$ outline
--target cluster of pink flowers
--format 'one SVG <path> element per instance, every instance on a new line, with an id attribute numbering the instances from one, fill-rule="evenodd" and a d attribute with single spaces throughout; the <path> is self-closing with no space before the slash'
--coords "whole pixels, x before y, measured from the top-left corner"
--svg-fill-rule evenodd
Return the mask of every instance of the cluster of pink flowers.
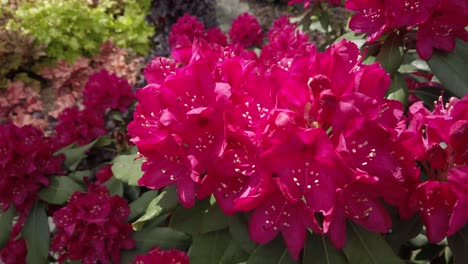
<path id="1" fill-rule="evenodd" d="M 133 103 L 134 95 L 130 84 L 124 79 L 118 77 L 114 74 L 110 74 L 105 69 L 99 72 L 91 75 L 85 86 L 83 104 L 86 108 L 81 110 L 76 107 L 71 107 L 64 110 L 58 118 L 58 123 L 55 128 L 55 144 L 59 149 L 77 141 L 79 145 L 84 145 L 106 133 L 104 115 L 110 110 L 114 109 L 122 112 L 126 112 L 129 106 Z"/>
<path id="2" fill-rule="evenodd" d="M 427 229 L 427 235 L 430 242 L 437 242 L 443 239 L 447 234 L 452 235 L 465 225 L 468 221 L 468 140 L 468 95 L 461 99 L 452 98 L 450 102 L 444 106 L 441 98 L 437 104 L 433 112 L 428 111 L 420 101 L 410 107 L 410 123 L 409 130 L 414 132 L 413 136 L 406 141 L 417 155 L 417 160 L 421 162 L 428 180 L 417 185 L 411 197 L 411 206 L 418 211 Z"/>
<path id="3" fill-rule="evenodd" d="M 60 209 L 54 213 L 53 218 L 55 224 L 57 228 L 52 241 L 52 250 L 60 254 L 58 260 L 61 264 L 66 260 L 82 260 L 84 264 L 98 263 L 120 263 L 121 254 L 121 250 L 126 249 L 132 249 L 135 245 L 135 241 L 131 237 L 132 227 L 127 221 L 130 211 L 128 204 L 124 199 L 117 195 L 111 196 L 106 187 L 95 185 L 89 185 L 87 193 L 74 193 L 70 198 L 67 206 Z"/>
<path id="4" fill-rule="evenodd" d="M 287 52 L 288 47 L 284 45 L 264 45 L 259 58 L 252 59 L 228 46 L 224 47 L 198 39 L 193 42 L 188 62 L 156 57 L 145 69 L 145 77 L 149 84 L 137 92 L 138 105 L 128 129 L 141 155 L 147 159 L 142 166 L 144 173 L 138 184 L 154 189 L 176 184 L 180 202 L 187 207 L 193 206 L 196 200 L 213 194 L 225 214 L 251 211 L 250 226 L 251 239 L 260 243 L 267 243 L 281 233 L 292 256 L 297 259 L 304 244 L 307 227 L 316 233 L 328 235 L 335 247 L 342 248 L 346 240 L 346 219 L 352 221 L 371 231 L 383 233 L 390 231 L 392 221 L 382 201 L 397 208 L 402 218 L 410 218 L 416 211 L 427 212 L 433 209 L 424 199 L 422 207 L 414 204 L 429 183 L 420 183 L 420 170 L 416 163 L 419 157 L 413 150 L 412 142 L 421 137 L 420 130 L 409 128 L 400 101 L 383 99 L 391 81 L 387 73 L 376 63 L 369 65 L 363 64 L 359 49 L 351 42 L 341 41 L 332 45 L 324 52 L 320 52 L 299 33 L 288 30 L 279 31 L 273 26 L 268 38 L 277 43 L 295 43 L 303 49 L 295 54 Z M 454 232 L 466 223 L 466 219 L 460 219 L 456 212 L 467 205 L 461 189 L 448 198 L 447 205 L 443 208 L 446 222 L 455 209 L 450 232 Z M 453 130 L 456 134 L 464 127 L 457 123 Z M 430 241 L 438 241 L 443 238 L 429 234 Z M 274 24 L 288 24 L 283 18 Z M 441 225 L 441 218 L 429 218 Z M 442 237 L 447 235 L 448 227 L 441 231 Z M 446 204 L 444 200 L 432 198 L 442 205 Z M 433 192 L 434 198 L 446 192 Z M 432 224 L 425 220 L 429 230 Z M 460 205 L 454 206 L 458 198 Z"/>
<path id="5" fill-rule="evenodd" d="M 147 254 L 143 255 L 139 255 L 135 257 L 135 264 L 152 264 L 156 263 L 173 264 L 189 264 L 189 259 L 185 252 L 176 249 L 164 250 L 157 247 L 151 249 Z"/>
<path id="6" fill-rule="evenodd" d="M 383 34 L 391 31 L 398 30 L 405 32 L 416 28 L 416 49 L 421 58 L 426 60 L 430 58 L 434 49 L 438 49 L 450 52 L 455 48 L 455 38 L 460 38 L 468 42 L 468 31 L 464 28 L 468 26 L 468 2 L 463 0 L 399 0 L 395 1 L 391 0 L 347 0 L 345 4 L 347 9 L 358 12 L 352 18 L 349 25 L 352 30 L 358 33 L 368 33 L 368 41 L 373 41 L 379 38 Z"/>
<path id="7" fill-rule="evenodd" d="M 44 137 L 42 131 L 32 126 L 18 127 L 10 123 L 0 125 L 0 211 L 6 211 L 12 204 L 15 208 L 21 218 L 26 217 L 37 198 L 37 193 L 40 188 L 50 185 L 47 175 L 58 174 L 61 172 L 61 168 L 63 156 L 53 156 L 54 150 L 50 147 L 52 142 L 50 139 Z"/>

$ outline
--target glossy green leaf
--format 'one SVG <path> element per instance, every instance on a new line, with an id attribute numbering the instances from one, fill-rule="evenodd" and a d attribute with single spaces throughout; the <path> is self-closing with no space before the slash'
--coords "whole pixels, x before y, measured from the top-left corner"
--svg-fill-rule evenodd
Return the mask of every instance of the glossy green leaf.
<path id="1" fill-rule="evenodd" d="M 403 37 L 396 33 L 392 33 L 394 34 L 389 35 L 384 42 L 382 47 L 376 58 L 376 61 L 380 62 L 382 66 L 388 73 L 392 74 L 396 73 L 403 61 L 403 54 L 404 56 L 403 47 Z"/>
<path id="2" fill-rule="evenodd" d="M 454 93 L 456 96 L 461 97 L 468 93 L 468 68 L 466 64 L 468 60 L 468 43 L 458 40 L 457 39 L 455 50 L 449 53 L 439 51 L 435 51 L 431 58 L 427 62 L 431 70 L 442 83 L 446 89 Z"/>
<path id="3" fill-rule="evenodd" d="M 257 245 L 250 237 L 249 233 L 247 220 L 245 219 L 244 214 L 238 213 L 229 217 L 229 228 L 231 235 L 246 252 L 249 253 L 254 252 L 252 251 L 256 249 Z"/>
<path id="4" fill-rule="evenodd" d="M 247 264 L 293 264 L 298 263 L 293 260 L 285 246 L 283 242 L 283 238 L 281 236 L 277 236 L 277 238 L 269 243 L 264 245 L 259 245 L 252 253 L 247 262 Z"/>
<path id="5" fill-rule="evenodd" d="M 138 180 L 142 177 L 143 173 L 141 169 L 141 166 L 144 161 L 145 160 L 141 158 L 137 159 L 137 154 L 131 155 L 121 155 L 115 158 L 113 162 L 112 169 L 113 175 L 118 179 L 132 186 L 138 186 Z"/>
<path id="6" fill-rule="evenodd" d="M 15 209 L 12 205 L 7 211 L 3 212 L 0 211 L 0 249 L 4 247 L 7 242 L 9 241 L 12 228 L 13 224 L 13 220 L 15 215 Z"/>
<path id="7" fill-rule="evenodd" d="M 345 255 L 342 250 L 337 250 L 331 243 L 327 236 L 313 234 L 308 236 L 304 249 L 303 254 L 303 262 L 309 264 L 344 264 L 349 263 Z"/>
<path id="8" fill-rule="evenodd" d="M 31 210 L 29 215 L 22 230 L 22 235 L 25 240 L 27 248 L 27 263 L 43 264 L 49 263 L 48 258 L 49 254 L 50 236 L 50 232 L 48 222 L 48 220 L 45 209 L 45 205 L 41 202 L 36 202 Z"/>
<path id="9" fill-rule="evenodd" d="M 203 217 L 200 229 L 200 233 L 205 233 L 223 229 L 229 226 L 229 220 L 227 215 L 223 213 L 219 206 L 215 203 L 208 208 L 203 212 Z"/>
<path id="10" fill-rule="evenodd" d="M 400 219 L 398 212 L 395 210 L 397 212 L 391 213 L 393 226 L 391 230 L 385 237 L 385 239 L 390 246 L 396 254 L 400 251 L 401 246 L 406 243 L 410 239 L 415 237 L 421 232 L 422 228 L 422 224 L 420 218 L 416 215 L 410 219 L 404 220 Z"/>
<path id="11" fill-rule="evenodd" d="M 123 196 L 124 188 L 124 183 L 113 176 L 108 180 L 104 183 L 104 186 L 110 191 L 108 192 L 112 195 L 116 195 Z"/>
<path id="12" fill-rule="evenodd" d="M 204 213 L 210 205 L 209 198 L 204 200 L 196 202 L 194 207 L 190 208 L 185 208 L 182 206 L 177 207 L 173 214 L 169 223 L 169 226 L 177 230 L 184 232 L 188 234 L 199 234 L 202 226 Z"/>
<path id="13" fill-rule="evenodd" d="M 69 174 L 68 177 L 72 178 L 75 181 L 80 183 L 84 183 L 84 178 L 87 177 L 89 178 L 92 174 L 93 173 L 89 170 L 84 170 L 80 171 L 74 171 Z"/>
<path id="14" fill-rule="evenodd" d="M 86 157 L 86 152 L 94 146 L 96 145 L 101 146 L 105 145 L 108 141 L 108 138 L 104 137 L 101 137 L 81 147 L 74 143 L 59 150 L 55 153 L 56 155 L 63 154 L 65 155 L 65 159 L 64 164 L 69 170 L 74 171 L 78 166 Z"/>
<path id="15" fill-rule="evenodd" d="M 460 230 L 456 233 L 448 238 L 448 243 L 454 257 L 454 262 L 455 264 L 462 263 L 468 263 L 468 225 L 464 225 L 466 226 Z"/>
<path id="16" fill-rule="evenodd" d="M 236 264 L 238 263 L 247 261 L 249 254 L 243 250 L 243 249 L 235 240 L 231 240 L 221 259 L 219 263 L 222 264 Z"/>
<path id="17" fill-rule="evenodd" d="M 144 193 L 136 200 L 132 202 L 129 206 L 131 212 L 128 218 L 130 222 L 134 221 L 135 219 L 145 213 L 151 201 L 156 198 L 159 193 L 155 190 L 151 190 Z"/>
<path id="18" fill-rule="evenodd" d="M 176 190 L 176 186 L 170 186 L 165 188 L 162 192 L 149 203 L 146 209 L 146 212 L 132 224 L 134 230 L 140 230 L 143 226 L 145 222 L 155 218 L 156 217 L 172 210 L 178 205 L 178 199 Z"/>
<path id="19" fill-rule="evenodd" d="M 392 78 L 392 82 L 388 90 L 387 91 L 387 99 L 391 99 L 400 101 L 405 106 L 407 106 L 408 102 L 408 89 L 407 84 L 403 77 L 403 75 L 399 73 L 395 73 Z"/>
<path id="20" fill-rule="evenodd" d="M 84 188 L 80 185 L 67 176 L 49 176 L 50 183 L 48 187 L 43 188 L 38 192 L 38 196 L 43 200 L 49 203 L 58 205 L 67 202 L 70 196 L 75 192 L 85 192 Z"/>
<path id="21" fill-rule="evenodd" d="M 229 245 L 231 238 L 229 231 L 226 229 L 218 231 L 195 235 L 193 239 L 192 245 L 188 251 L 188 255 L 190 259 L 190 264 L 219 264 L 221 259 Z"/>
<path id="22" fill-rule="evenodd" d="M 394 253 L 392 249 L 383 238 L 380 234 L 368 231 L 353 223 L 350 223 L 347 227 L 347 242 L 344 251 L 348 259 L 350 264 L 403 264 L 404 262 L 398 257 Z"/>

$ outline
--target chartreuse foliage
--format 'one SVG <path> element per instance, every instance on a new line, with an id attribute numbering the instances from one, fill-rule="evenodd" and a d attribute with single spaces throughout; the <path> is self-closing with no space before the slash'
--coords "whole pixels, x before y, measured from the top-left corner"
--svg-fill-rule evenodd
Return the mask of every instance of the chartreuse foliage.
<path id="1" fill-rule="evenodd" d="M 104 41 L 111 39 L 119 46 L 131 49 L 140 54 L 146 54 L 149 49 L 149 38 L 154 32 L 153 28 L 143 20 L 149 9 L 149 1 L 143 2 L 134 0 L 127 2 L 120 14 L 115 14 L 109 11 L 116 1 L 106 1 L 101 5 L 94 7 L 88 6 L 84 0 L 41 0 L 34 3 L 26 3 L 15 11 L 19 21 L 10 23 L 9 27 L 19 29 L 35 37 L 38 42 L 47 46 L 47 54 L 50 59 L 64 59 L 71 61 L 80 55 L 89 56 L 96 52 Z"/>

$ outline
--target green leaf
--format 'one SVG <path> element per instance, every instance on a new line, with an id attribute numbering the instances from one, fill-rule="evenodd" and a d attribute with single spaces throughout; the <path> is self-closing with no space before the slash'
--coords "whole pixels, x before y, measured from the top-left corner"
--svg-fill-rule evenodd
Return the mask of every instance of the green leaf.
<path id="1" fill-rule="evenodd" d="M 345 39 L 354 43 L 360 48 L 366 43 L 365 36 L 365 34 L 358 34 L 354 32 L 349 32 L 342 35 L 335 40 L 335 43 Z"/>
<path id="2" fill-rule="evenodd" d="M 112 169 L 114 176 L 118 179 L 132 186 L 138 186 L 138 180 L 142 177 L 143 173 L 141 169 L 141 166 L 144 161 L 145 160 L 141 158 L 137 159 L 137 154 L 131 155 L 121 155 L 115 158 L 113 162 Z"/>
<path id="3" fill-rule="evenodd" d="M 288 251 L 285 247 L 281 236 L 277 236 L 277 238 L 269 243 L 264 245 L 259 245 L 252 253 L 247 262 L 247 264 L 293 264 L 297 262 L 293 260 Z"/>
<path id="4" fill-rule="evenodd" d="M 70 196 L 75 192 L 85 192 L 84 188 L 80 185 L 67 176 L 52 176 L 48 178 L 50 179 L 50 183 L 48 187 L 43 188 L 38 192 L 38 196 L 43 200 L 49 203 L 58 205 L 67 202 Z"/>
<path id="5" fill-rule="evenodd" d="M 229 226 L 229 219 L 227 215 L 221 210 L 219 206 L 215 203 L 208 208 L 204 211 L 203 217 L 201 225 L 200 230 L 201 233 L 205 233 L 223 229 Z"/>
<path id="6" fill-rule="evenodd" d="M 195 235 L 193 238 L 192 246 L 189 250 L 188 255 L 190 259 L 190 264 L 219 264 L 221 259 L 223 256 L 225 251 L 229 245 L 231 238 L 227 229 L 224 230 Z"/>
<path id="7" fill-rule="evenodd" d="M 27 263 L 44 264 L 49 263 L 48 258 L 49 254 L 50 236 L 50 232 L 48 222 L 48 220 L 45 209 L 45 205 L 41 202 L 36 202 L 30 212 L 30 213 L 22 230 L 22 236 L 25 240 L 27 248 Z"/>
<path id="8" fill-rule="evenodd" d="M 222 264 L 236 264 L 238 263 L 247 261 L 249 254 L 243 250 L 243 249 L 235 240 L 231 240 L 231 241 L 229 245 L 225 251 L 219 263 Z"/>
<path id="9" fill-rule="evenodd" d="M 410 239 L 414 238 L 419 234 L 422 229 L 422 224 L 420 218 L 416 215 L 410 219 L 404 220 L 400 219 L 399 215 L 397 211 L 393 209 L 394 213 L 391 213 L 392 217 L 392 221 L 393 225 L 391 231 L 385 237 L 385 239 L 390 246 L 396 254 L 398 254 L 402 245 L 406 243 Z"/>
<path id="10" fill-rule="evenodd" d="M 431 70 L 442 83 L 446 89 L 454 93 L 456 96 L 461 97 L 468 93 L 468 67 L 466 67 L 466 63 L 468 60 L 468 43 L 462 41 L 457 39 L 455 50 L 449 53 L 439 51 L 435 51 L 431 58 L 427 62 Z"/>
<path id="11" fill-rule="evenodd" d="M 134 230 L 140 230 L 143 226 L 145 222 L 151 220 L 160 215 L 168 212 L 174 209 L 178 204 L 178 199 L 176 190 L 176 186 L 168 186 L 155 198 L 149 203 L 147 208 L 145 214 L 143 215 L 137 220 L 132 224 Z"/>
<path id="12" fill-rule="evenodd" d="M 229 228 L 231 235 L 236 242 L 248 253 L 252 253 L 256 248 L 257 244 L 251 240 L 249 233 L 247 220 L 245 218 L 243 214 L 239 213 L 238 213 L 229 217 Z"/>
<path id="13" fill-rule="evenodd" d="M 408 89 L 407 84 L 403 77 L 403 75 L 399 73 L 395 73 L 392 78 L 392 82 L 388 90 L 387 91 L 387 99 L 391 99 L 400 101 L 406 107 L 408 103 Z"/>
<path id="14" fill-rule="evenodd" d="M 393 33 L 387 37 L 381 49 L 376 58 L 376 61 L 380 62 L 382 66 L 388 73 L 392 74 L 396 73 L 403 61 L 404 52 L 403 51 L 403 37 L 397 33 Z"/>
<path id="15" fill-rule="evenodd" d="M 112 195 L 116 195 L 123 196 L 124 189 L 123 182 L 117 179 L 113 176 L 108 180 L 104 183 L 104 186 L 110 191 L 108 192 Z"/>
<path id="16" fill-rule="evenodd" d="M 128 218 L 129 223 L 130 222 L 134 221 L 137 217 L 141 216 L 147 209 L 147 208 L 150 203 L 159 193 L 159 192 L 155 190 L 151 190 L 144 193 L 136 200 L 134 201 L 129 205 L 131 212 Z"/>
<path id="17" fill-rule="evenodd" d="M 368 231 L 351 222 L 348 226 L 347 238 L 348 237 L 344 250 L 350 264 L 394 264 L 405 263 L 400 258 L 395 255 L 393 251 L 380 234 Z"/>
<path id="18" fill-rule="evenodd" d="M 313 234 L 308 236 L 304 249 L 303 256 L 303 262 L 309 264 L 344 264 L 349 263 L 343 251 L 337 249 L 332 245 L 327 236 Z"/>
<path id="19" fill-rule="evenodd" d="M 0 249 L 2 249 L 6 244 L 9 241 L 12 228 L 13 225 L 12 225 L 15 214 L 15 209 L 11 204 L 10 207 L 7 211 L 3 212 L 0 212 L 0 231 L 1 229 L 0 236 Z"/>
<path id="20" fill-rule="evenodd" d="M 89 170 L 84 170 L 80 171 L 75 171 L 71 172 L 68 176 L 69 177 L 76 181 L 80 183 L 84 183 L 84 178 L 86 177 L 90 177 L 92 174 L 93 173 Z"/>
<path id="21" fill-rule="evenodd" d="M 169 223 L 169 226 L 177 230 L 184 232 L 188 234 L 199 234 L 203 221 L 203 217 L 206 210 L 210 205 L 209 199 L 205 199 L 201 201 L 197 201 L 194 207 L 190 208 L 185 208 L 182 206 L 177 207 L 173 214 L 173 215 Z"/>
<path id="22" fill-rule="evenodd" d="M 448 238 L 448 243 L 454 257 L 454 262 L 455 264 L 460 263 L 468 263 L 468 225 L 465 225 L 464 228 L 463 228 L 456 233 L 449 237 Z"/>
<path id="23" fill-rule="evenodd" d="M 93 146 L 101 141 L 101 137 L 92 141 L 92 142 L 80 147 L 75 143 L 74 143 L 59 150 L 54 154 L 56 155 L 63 154 L 65 155 L 65 159 L 64 164 L 68 169 L 72 171 L 76 170 L 76 169 L 81 162 L 83 160 L 87 157 L 86 152 L 93 147 Z"/>

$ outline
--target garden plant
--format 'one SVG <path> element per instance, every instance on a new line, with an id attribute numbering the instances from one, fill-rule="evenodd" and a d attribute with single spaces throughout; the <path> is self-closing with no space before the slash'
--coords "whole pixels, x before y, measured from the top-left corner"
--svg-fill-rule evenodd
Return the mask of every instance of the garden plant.
<path id="1" fill-rule="evenodd" d="M 167 37 L 153 37 L 173 19 L 168 1 L 109 0 L 97 1 L 73 0 L 9 0 L 0 2 L 0 264 L 32 263 L 245 264 L 341 263 L 360 264 L 429 263 L 468 264 L 468 0 L 311 0 L 265 1 L 292 12 L 276 19 L 266 32 L 252 13 L 244 13 L 233 19 L 228 32 L 202 22 L 188 10 L 174 22 Z M 166 39 L 170 56 L 155 55 L 153 39 Z M 321 43 L 310 41 L 318 34 L 323 37 Z"/>

